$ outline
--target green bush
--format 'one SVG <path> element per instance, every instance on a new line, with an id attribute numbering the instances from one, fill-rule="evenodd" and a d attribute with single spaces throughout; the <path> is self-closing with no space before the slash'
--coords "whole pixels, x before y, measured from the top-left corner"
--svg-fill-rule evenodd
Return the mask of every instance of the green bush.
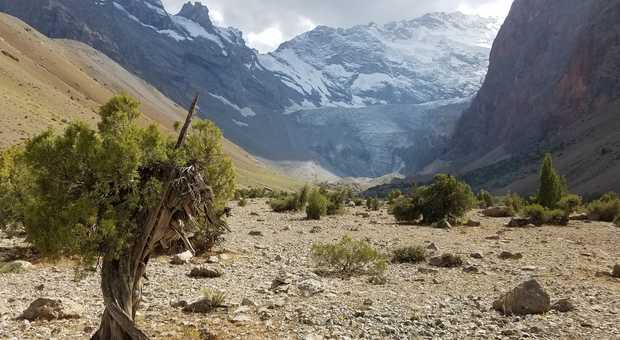
<path id="1" fill-rule="evenodd" d="M 424 223 L 431 224 L 445 219 L 460 218 L 468 211 L 474 207 L 476 200 L 475 196 L 468 185 L 452 176 L 444 174 L 440 174 L 435 176 L 431 185 L 419 188 L 414 195 L 419 195 L 419 203 L 421 207 Z"/>
<path id="2" fill-rule="evenodd" d="M 380 209 L 380 203 L 378 199 L 374 197 L 368 197 L 366 201 L 366 206 L 368 210 L 377 211 Z"/>
<path id="3" fill-rule="evenodd" d="M 417 263 L 425 261 L 427 256 L 427 252 L 425 247 L 421 246 L 409 246 L 403 247 L 397 249 L 393 252 L 392 261 L 398 263 Z"/>
<path id="4" fill-rule="evenodd" d="M 311 189 L 307 184 L 297 193 L 281 193 L 276 195 L 272 198 L 268 202 L 271 208 L 274 212 L 283 213 L 281 212 L 301 211 L 306 206 Z"/>
<path id="5" fill-rule="evenodd" d="M 616 216 L 615 221 L 614 219 L 614 224 L 618 227 L 620 227 L 620 215 Z"/>
<path id="6" fill-rule="evenodd" d="M 311 220 L 320 220 L 322 216 L 324 216 L 327 214 L 328 202 L 327 198 L 318 190 L 314 189 L 309 195 L 308 202 L 306 209 L 307 218 Z"/>
<path id="7" fill-rule="evenodd" d="M 345 200 L 347 195 L 346 191 L 339 190 L 335 192 L 329 193 L 327 195 L 328 200 L 327 211 L 327 215 L 335 215 L 344 213 L 344 208 Z"/>
<path id="8" fill-rule="evenodd" d="M 32 179 L 23 162 L 23 149 L 17 147 L 13 147 L 5 150 L 0 150 L 0 230 L 5 228 L 12 229 L 18 222 L 23 221 L 24 215 L 24 209 L 30 198 L 29 194 Z"/>
<path id="9" fill-rule="evenodd" d="M 364 205 L 364 200 L 360 198 L 354 198 L 353 201 L 356 207 L 359 207 Z"/>
<path id="10" fill-rule="evenodd" d="M 483 208 L 488 208 L 495 205 L 494 200 L 494 199 L 492 195 L 487 191 L 483 190 L 481 190 L 478 195 L 478 200 L 480 203 L 480 207 Z"/>
<path id="11" fill-rule="evenodd" d="M 620 215 L 620 197 L 615 193 L 611 192 L 604 195 L 599 199 L 588 204 L 587 208 L 588 214 L 590 219 L 600 221 L 610 222 L 614 221 L 616 217 Z"/>
<path id="12" fill-rule="evenodd" d="M 550 154 L 546 154 L 540 171 L 540 185 L 537 197 L 537 203 L 546 208 L 556 208 L 566 189 L 564 179 L 558 175 L 552 164 L 552 158 Z"/>
<path id="13" fill-rule="evenodd" d="M 524 199 L 519 196 L 519 195 L 515 193 L 510 194 L 504 198 L 504 205 L 509 208 L 510 211 L 512 216 L 519 214 L 522 210 L 525 205 L 525 203 Z"/>
<path id="14" fill-rule="evenodd" d="M 393 214 L 397 221 L 402 222 L 415 222 L 420 218 L 422 213 L 421 208 L 419 204 L 414 204 L 414 198 L 406 197 L 403 196 L 396 199 L 392 205 L 390 210 L 391 214 Z"/>
<path id="15" fill-rule="evenodd" d="M 400 190 L 396 189 L 390 192 L 388 196 L 388 204 L 392 204 L 396 201 L 395 200 L 402 196 L 402 192 Z"/>
<path id="16" fill-rule="evenodd" d="M 547 209 L 541 205 L 537 204 L 532 204 L 524 207 L 523 211 L 523 215 L 529 219 L 532 224 L 537 225 L 551 224 L 554 225 L 565 225 L 568 221 L 566 212 L 562 210 L 558 209 Z"/>
<path id="17" fill-rule="evenodd" d="M 362 240 L 354 240 L 348 236 L 344 236 L 338 243 L 332 244 L 314 243 L 311 250 L 312 257 L 317 266 L 336 272 L 348 274 L 368 272 L 377 275 L 382 274 L 387 268 L 387 262 L 384 256 L 382 255 L 367 242 Z"/>
<path id="18" fill-rule="evenodd" d="M 563 210 L 568 214 L 570 214 L 578 210 L 582 205 L 582 199 L 580 196 L 572 194 L 567 194 L 562 197 L 562 198 L 558 203 L 558 208 Z"/>

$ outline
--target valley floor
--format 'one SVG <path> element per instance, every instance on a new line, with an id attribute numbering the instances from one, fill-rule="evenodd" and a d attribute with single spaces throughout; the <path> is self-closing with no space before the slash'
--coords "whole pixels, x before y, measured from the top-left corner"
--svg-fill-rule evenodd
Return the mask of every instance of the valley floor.
<path id="1" fill-rule="evenodd" d="M 216 258 L 224 270 L 224 276 L 213 279 L 192 279 L 187 276 L 191 269 L 206 262 L 208 257 L 195 258 L 191 264 L 176 266 L 170 264 L 167 255 L 153 260 L 147 270 L 149 280 L 144 288 L 144 304 L 137 317 L 139 326 L 154 339 L 190 339 L 206 329 L 220 339 L 348 339 L 352 338 L 389 339 L 433 338 L 439 339 L 620 339 L 620 279 L 595 274 L 601 271 L 610 272 L 612 266 L 620 260 L 620 229 L 605 223 L 572 222 L 568 227 L 546 227 L 531 229 L 511 229 L 504 226 L 508 219 L 489 219 L 472 212 L 471 218 L 482 223 L 481 227 L 457 227 L 448 231 L 419 226 L 398 225 L 385 211 L 370 212 L 370 217 L 356 216 L 366 210 L 361 208 L 348 208 L 346 214 L 317 221 L 305 221 L 302 214 L 277 214 L 271 212 L 264 200 L 256 200 L 241 208 L 235 207 L 229 222 L 233 231 L 219 250 L 224 252 Z M 35 262 L 35 267 L 23 273 L 0 274 L 0 339 L 85 339 L 97 328 L 102 306 L 98 274 L 79 279 L 68 260 L 52 264 Z M 433 268 L 426 265 L 390 264 L 385 285 L 372 285 L 364 275 L 347 279 L 316 276 L 310 256 L 310 247 L 314 241 L 333 242 L 346 234 L 369 241 L 385 252 L 404 245 L 435 243 L 439 253 L 455 252 L 480 271 L 476 274 L 463 272 L 463 268 L 448 269 L 438 268 L 436 273 L 422 273 L 419 268 Z M 519 317 L 504 317 L 490 309 L 493 299 L 533 276 L 551 296 L 552 303 L 561 298 L 571 298 L 577 307 L 571 312 Z M 14 320 L 37 297 L 56 298 L 79 305 L 81 318 L 73 320 L 28 322 Z M 204 287 L 226 292 L 230 307 L 210 314 L 186 314 L 170 305 L 181 300 L 192 302 L 200 298 Z M 275 294 L 270 289 L 273 279 L 286 272 L 292 283 L 288 293 Z M 20 240 L 1 239 L 0 244 L 0 261 L 22 244 Z M 502 251 L 522 252 L 521 260 L 500 260 L 497 255 Z M 317 294 L 305 298 L 299 286 L 312 281 Z M 244 299 L 258 306 L 238 308 Z M 482 259 L 470 258 L 474 251 L 483 255 Z M 263 236 L 250 236 L 249 231 L 259 231 Z M 232 321 L 240 312 L 244 317 Z"/>

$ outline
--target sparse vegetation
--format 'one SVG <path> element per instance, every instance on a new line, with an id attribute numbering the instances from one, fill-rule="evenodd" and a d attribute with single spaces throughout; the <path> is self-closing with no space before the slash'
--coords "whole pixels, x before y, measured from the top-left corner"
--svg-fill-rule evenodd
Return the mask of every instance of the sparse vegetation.
<path id="1" fill-rule="evenodd" d="M 387 268 L 387 263 L 386 258 L 382 255 L 367 242 L 362 240 L 354 240 L 348 236 L 344 236 L 338 243 L 332 244 L 315 243 L 312 247 L 312 256 L 317 266 L 333 271 L 346 274 L 363 273 L 370 273 L 376 275 L 382 274 Z"/>
<path id="2" fill-rule="evenodd" d="M 244 198 L 240 198 L 238 201 L 238 205 L 239 207 L 243 207 L 247 206 L 247 200 Z"/>
<path id="3" fill-rule="evenodd" d="M 269 202 L 271 209 L 275 212 L 284 212 L 299 211 L 303 210 L 307 203 L 309 195 L 311 190 L 309 186 L 305 185 L 299 192 L 295 193 L 282 193 L 273 197 Z"/>
<path id="4" fill-rule="evenodd" d="M 446 219 L 452 219 L 461 218 L 466 212 L 474 207 L 476 202 L 476 198 L 468 185 L 449 175 L 442 174 L 435 176 L 433 183 L 425 187 L 420 187 L 415 190 L 409 198 L 399 200 L 398 204 L 392 208 L 392 212 L 399 221 L 411 221 L 417 219 L 420 213 L 423 219 L 423 223 L 430 224 Z"/>
<path id="5" fill-rule="evenodd" d="M 328 200 L 318 189 L 314 189 L 309 195 L 308 202 L 306 209 L 307 218 L 311 220 L 320 220 L 322 216 L 324 216 L 327 214 Z"/>
<path id="6" fill-rule="evenodd" d="M 517 194 L 515 193 L 511 193 L 505 197 L 503 201 L 505 206 L 508 207 L 510 211 L 513 216 L 521 212 L 523 208 L 525 205 L 525 200 Z"/>
<path id="7" fill-rule="evenodd" d="M 208 288 L 203 288 L 201 292 L 204 300 L 213 308 L 221 307 L 225 306 L 226 296 L 226 294 L 220 291 L 215 290 Z"/>
<path id="8" fill-rule="evenodd" d="M 481 208 L 487 208 L 495 205 L 494 198 L 489 192 L 484 190 L 480 190 L 478 197 L 479 204 Z"/>
<path id="9" fill-rule="evenodd" d="M 380 208 L 380 203 L 377 197 L 370 197 L 366 199 L 366 206 L 368 210 L 374 211 L 378 211 Z"/>
<path id="10" fill-rule="evenodd" d="M 524 207 L 523 211 L 523 215 L 528 218 L 529 218 L 531 223 L 535 225 L 542 225 L 546 224 L 557 225 L 566 225 L 568 222 L 568 214 L 564 210 L 558 209 L 548 209 L 538 204 L 532 204 Z"/>
<path id="11" fill-rule="evenodd" d="M 328 199 L 327 210 L 327 215 L 333 215 L 342 214 L 344 211 L 344 205 L 347 193 L 343 190 L 339 190 L 331 193 L 325 193 Z"/>
<path id="12" fill-rule="evenodd" d="M 409 246 L 403 247 L 394 250 L 392 258 L 392 262 L 401 263 L 417 263 L 425 261 L 427 256 L 427 252 L 425 247 L 421 246 Z"/>
<path id="13" fill-rule="evenodd" d="M 568 214 L 570 214 L 576 212 L 582 205 L 583 204 L 582 199 L 580 196 L 572 194 L 568 194 L 563 196 L 561 200 L 558 203 L 558 208 L 563 210 Z"/>
<path id="14" fill-rule="evenodd" d="M 615 192 L 611 192 L 605 194 L 598 199 L 588 204 L 587 209 L 590 219 L 599 221 L 610 222 L 614 221 L 620 214 L 620 197 Z"/>
<path id="15" fill-rule="evenodd" d="M 389 195 L 388 196 L 388 204 L 392 205 L 395 201 L 397 199 L 402 196 L 402 192 L 400 190 L 396 189 L 396 190 L 391 191 Z"/>
<path id="16" fill-rule="evenodd" d="M 552 158 L 550 154 L 546 154 L 541 167 L 540 174 L 540 186 L 536 200 L 539 204 L 548 209 L 552 209 L 556 208 L 561 199 L 564 192 L 566 191 L 565 182 L 557 173 L 552 164 Z"/>

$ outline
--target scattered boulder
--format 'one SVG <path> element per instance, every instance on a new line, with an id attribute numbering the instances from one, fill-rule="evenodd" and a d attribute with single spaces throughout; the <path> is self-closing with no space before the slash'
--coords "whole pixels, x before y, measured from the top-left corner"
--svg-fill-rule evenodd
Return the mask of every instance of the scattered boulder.
<path id="1" fill-rule="evenodd" d="M 387 277 L 384 275 L 373 275 L 368 279 L 368 283 L 375 285 L 383 285 L 387 283 Z"/>
<path id="2" fill-rule="evenodd" d="M 522 228 L 527 227 L 530 225 L 532 225 L 529 218 L 512 218 L 508 224 L 507 223 L 507 227 L 514 228 Z"/>
<path id="3" fill-rule="evenodd" d="M 321 227 L 319 226 L 313 226 L 311 230 L 310 229 L 310 233 L 320 233 L 321 231 Z"/>
<path id="4" fill-rule="evenodd" d="M 172 257 L 170 263 L 175 265 L 179 265 L 188 264 L 193 257 L 193 254 L 189 250 L 182 253 L 177 254 L 173 256 Z"/>
<path id="5" fill-rule="evenodd" d="M 564 313 L 569 312 L 575 310 L 575 307 L 571 299 L 565 298 L 566 299 L 561 299 L 555 302 L 550 308 L 559 312 Z"/>
<path id="6" fill-rule="evenodd" d="M 574 221 L 584 221 L 589 219 L 589 217 L 587 213 L 579 213 L 577 214 L 573 214 L 569 216 L 569 220 Z"/>
<path id="7" fill-rule="evenodd" d="M 26 271 L 32 268 L 33 266 L 30 262 L 19 260 L 15 260 L 17 261 L 14 261 L 2 264 L 0 262 L 0 273 L 18 273 Z"/>
<path id="8" fill-rule="evenodd" d="M 498 256 L 499 259 L 508 260 L 518 260 L 523 258 L 523 255 L 520 253 L 514 253 L 507 251 L 502 251 Z"/>
<path id="9" fill-rule="evenodd" d="M 173 302 L 169 305 L 174 308 L 185 308 L 188 304 L 188 302 L 184 300 L 178 300 L 180 301 Z"/>
<path id="10" fill-rule="evenodd" d="M 479 227 L 481 226 L 481 222 L 472 220 L 473 219 L 469 219 L 465 224 L 465 226 L 470 227 Z"/>
<path id="11" fill-rule="evenodd" d="M 532 279 L 521 284 L 509 292 L 503 295 L 493 302 L 493 308 L 498 311 L 506 315 L 512 315 L 541 314 L 548 312 L 551 308 L 550 303 L 550 297 L 536 280 Z"/>
<path id="12" fill-rule="evenodd" d="M 620 278 L 620 264 L 616 264 L 616 266 L 615 264 L 611 273 L 611 276 L 616 278 Z"/>
<path id="13" fill-rule="evenodd" d="M 303 297 L 309 297 L 315 295 L 324 291 L 324 289 L 320 281 L 313 279 L 309 278 L 311 279 L 307 279 L 300 281 L 297 285 L 297 286 L 301 293 Z"/>
<path id="14" fill-rule="evenodd" d="M 356 213 L 356 216 L 364 218 L 369 218 L 370 216 L 370 214 L 366 212 L 362 212 L 360 213 Z"/>
<path id="15" fill-rule="evenodd" d="M 248 306 L 255 307 L 257 306 L 256 302 L 246 297 L 242 299 L 241 305 L 244 306 Z"/>
<path id="16" fill-rule="evenodd" d="M 432 251 L 438 251 L 438 248 L 435 243 L 430 243 L 426 248 L 427 250 Z"/>
<path id="17" fill-rule="evenodd" d="M 418 273 L 425 274 L 437 274 L 439 271 L 435 269 L 429 268 L 419 267 L 418 269 Z"/>
<path id="18" fill-rule="evenodd" d="M 203 298 L 201 299 L 188 305 L 187 305 L 183 308 L 183 312 L 190 313 L 209 313 L 213 311 L 217 308 L 219 307 L 223 307 L 224 306 L 214 305 L 212 300 L 208 298 Z"/>
<path id="19" fill-rule="evenodd" d="M 221 277 L 224 273 L 222 269 L 218 267 L 197 267 L 192 269 L 188 275 L 189 277 L 194 278 L 214 278 Z"/>
<path id="20" fill-rule="evenodd" d="M 250 231 L 249 234 L 250 236 L 261 237 L 263 236 L 263 233 L 261 231 L 253 230 L 254 231 Z"/>
<path id="21" fill-rule="evenodd" d="M 75 319 L 80 318 L 80 313 L 78 310 L 77 305 L 63 303 L 61 300 L 57 300 L 46 298 L 38 298 L 30 304 L 30 305 L 17 319 L 30 321 L 39 320 L 45 320 L 70 319 Z"/>
<path id="22" fill-rule="evenodd" d="M 449 253 L 445 253 L 440 256 L 433 257 L 429 260 L 429 264 L 433 266 L 447 268 L 460 267 L 463 263 L 463 262 L 460 256 Z"/>
<path id="23" fill-rule="evenodd" d="M 483 210 L 481 213 L 485 216 L 488 217 L 497 218 L 512 217 L 513 215 L 512 211 L 509 207 L 503 206 L 494 206 Z"/>
<path id="24" fill-rule="evenodd" d="M 232 323 L 241 323 L 250 322 L 252 319 L 250 315 L 249 316 L 250 308 L 247 306 L 241 306 L 234 311 L 232 315 L 229 319 Z"/>
<path id="25" fill-rule="evenodd" d="M 480 272 L 478 267 L 474 266 L 475 265 L 471 265 L 463 268 L 463 272 L 472 274 L 476 274 Z"/>
<path id="26" fill-rule="evenodd" d="M 273 292 L 278 293 L 287 293 L 290 287 L 290 285 L 292 281 L 292 275 L 283 271 L 281 271 L 276 278 L 272 281 L 271 288 L 270 288 Z"/>
<path id="27" fill-rule="evenodd" d="M 479 252 L 474 252 L 470 254 L 470 257 L 476 259 L 483 259 L 483 255 Z"/>

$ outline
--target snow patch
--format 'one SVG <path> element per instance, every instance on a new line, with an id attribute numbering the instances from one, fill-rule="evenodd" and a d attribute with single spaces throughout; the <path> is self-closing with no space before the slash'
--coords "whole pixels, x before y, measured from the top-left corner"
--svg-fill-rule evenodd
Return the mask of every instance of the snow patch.
<path id="1" fill-rule="evenodd" d="M 251 117 L 256 116 L 256 114 L 252 109 L 248 107 L 242 108 L 234 104 L 227 99 L 225 97 L 209 93 L 209 95 L 217 99 L 223 103 L 233 108 L 239 112 L 242 116 L 247 117 Z"/>

